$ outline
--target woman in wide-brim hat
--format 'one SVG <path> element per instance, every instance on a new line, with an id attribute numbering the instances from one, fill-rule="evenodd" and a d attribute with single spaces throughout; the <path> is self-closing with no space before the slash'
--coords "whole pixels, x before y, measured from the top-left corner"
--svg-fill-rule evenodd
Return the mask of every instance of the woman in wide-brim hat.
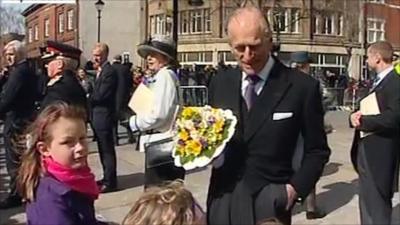
<path id="1" fill-rule="evenodd" d="M 173 137 L 172 126 L 175 120 L 179 102 L 178 97 L 179 82 L 175 73 L 171 68 L 176 62 L 176 45 L 168 36 L 156 36 L 139 45 L 137 51 L 140 56 L 146 60 L 147 68 L 152 74 L 144 79 L 143 83 L 154 93 L 154 103 L 150 114 L 142 115 L 138 113 L 130 118 L 130 125 L 133 131 L 139 130 L 143 135 L 141 138 L 140 149 L 146 151 L 145 180 L 145 187 L 161 184 L 167 180 L 184 179 L 184 170 L 175 166 L 171 157 L 166 164 L 166 159 L 159 159 L 163 161 L 159 166 L 148 166 L 148 159 L 154 158 L 153 152 L 148 151 L 143 147 L 147 144 Z M 160 151 L 171 151 L 172 139 L 170 144 L 165 143 L 160 147 Z"/>

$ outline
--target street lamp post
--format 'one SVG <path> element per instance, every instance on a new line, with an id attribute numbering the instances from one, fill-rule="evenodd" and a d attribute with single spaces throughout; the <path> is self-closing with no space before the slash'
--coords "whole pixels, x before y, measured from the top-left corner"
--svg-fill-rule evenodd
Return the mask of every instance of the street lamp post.
<path id="1" fill-rule="evenodd" d="M 95 4 L 96 10 L 97 8 L 98 16 L 97 15 L 98 23 L 98 31 L 97 42 L 100 42 L 100 32 L 101 16 L 101 12 L 103 9 L 105 4 L 102 0 L 98 0 Z"/>

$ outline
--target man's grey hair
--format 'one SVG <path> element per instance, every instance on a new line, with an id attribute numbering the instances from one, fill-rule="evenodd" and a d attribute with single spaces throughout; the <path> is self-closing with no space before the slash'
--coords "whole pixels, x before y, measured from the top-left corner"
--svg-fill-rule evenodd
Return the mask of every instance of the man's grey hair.
<path id="1" fill-rule="evenodd" d="M 230 14 L 228 19 L 225 25 L 225 29 L 229 36 L 229 26 L 232 21 L 235 20 L 245 12 L 249 12 L 256 15 L 260 17 L 258 21 L 259 28 L 261 32 L 262 32 L 268 37 L 272 37 L 272 33 L 268 19 L 264 16 L 262 11 L 258 8 L 254 6 L 250 5 L 249 6 L 245 5 L 235 10 Z"/>
<path id="2" fill-rule="evenodd" d="M 17 61 L 19 61 L 26 58 L 27 53 L 26 48 L 24 43 L 18 40 L 12 40 L 5 45 L 4 50 L 4 51 L 9 48 L 13 48 L 15 50 L 16 54 Z"/>

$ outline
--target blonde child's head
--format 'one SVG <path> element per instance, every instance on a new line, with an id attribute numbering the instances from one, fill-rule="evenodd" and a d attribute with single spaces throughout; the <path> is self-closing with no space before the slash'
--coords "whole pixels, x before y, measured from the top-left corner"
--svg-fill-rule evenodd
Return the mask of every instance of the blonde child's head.
<path id="1" fill-rule="evenodd" d="M 283 225 L 283 223 L 276 218 L 274 217 L 270 217 L 272 218 L 269 218 L 262 220 L 261 221 L 256 224 L 258 225 Z"/>
<path id="2" fill-rule="evenodd" d="M 88 150 L 86 139 L 86 129 L 85 120 L 86 114 L 84 109 L 59 102 L 46 107 L 38 116 L 28 129 L 27 132 L 26 150 L 22 156 L 21 161 L 21 165 L 18 172 L 17 183 L 18 189 L 25 200 L 30 201 L 34 201 L 34 194 L 40 178 L 46 172 L 43 166 L 43 157 L 51 157 L 60 164 L 70 167 L 75 168 L 86 165 L 86 158 Z"/>
<path id="3" fill-rule="evenodd" d="M 196 202 L 191 192 L 184 188 L 182 181 L 178 180 L 170 183 L 164 186 L 148 188 L 136 202 L 121 224 L 126 225 L 132 225 L 136 224 L 147 225 L 184 225 L 203 224 L 204 214 L 200 206 Z"/>

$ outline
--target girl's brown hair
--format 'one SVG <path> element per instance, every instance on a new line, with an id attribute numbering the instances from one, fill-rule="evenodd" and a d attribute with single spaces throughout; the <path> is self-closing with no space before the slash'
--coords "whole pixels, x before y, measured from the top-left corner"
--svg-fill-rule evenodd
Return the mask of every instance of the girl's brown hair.
<path id="1" fill-rule="evenodd" d="M 45 108 L 26 131 L 26 149 L 23 154 L 21 160 L 21 165 L 18 171 L 17 182 L 17 189 L 25 200 L 30 201 L 34 201 L 36 187 L 37 187 L 39 180 L 44 171 L 43 170 L 41 162 L 41 153 L 36 149 L 36 145 L 39 141 L 43 141 L 47 143 L 51 142 L 52 136 L 49 130 L 49 126 L 55 122 L 61 117 L 81 120 L 85 121 L 86 114 L 84 109 L 76 106 L 69 105 L 63 102 L 57 102 Z"/>
<path id="2" fill-rule="evenodd" d="M 125 218 L 122 223 L 124 225 L 133 225 L 137 224 L 146 225 L 190 225 L 194 224 L 197 215 L 195 215 L 197 205 L 190 191 L 184 188 L 182 180 L 177 180 L 163 186 L 148 188 L 136 202 Z"/>

